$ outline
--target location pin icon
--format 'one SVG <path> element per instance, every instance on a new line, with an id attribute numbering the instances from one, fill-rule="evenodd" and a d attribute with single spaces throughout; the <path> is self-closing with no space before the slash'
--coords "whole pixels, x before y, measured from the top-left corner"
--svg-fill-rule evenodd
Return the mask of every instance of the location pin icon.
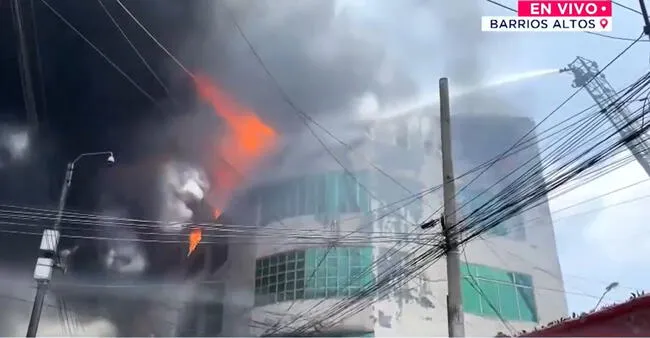
<path id="1" fill-rule="evenodd" d="M 607 26 L 608 22 L 608 20 L 603 18 L 603 19 L 600 20 L 600 24 L 603 29 Z"/>

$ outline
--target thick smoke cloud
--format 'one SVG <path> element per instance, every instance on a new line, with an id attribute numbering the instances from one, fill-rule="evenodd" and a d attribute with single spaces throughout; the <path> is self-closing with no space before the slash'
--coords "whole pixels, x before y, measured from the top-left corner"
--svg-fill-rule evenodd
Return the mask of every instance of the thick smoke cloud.
<path id="1" fill-rule="evenodd" d="M 369 92 L 375 93 L 382 102 L 413 94 L 416 87 L 409 77 L 394 70 L 390 81 L 386 81 L 387 46 L 381 38 L 358 30 L 347 12 L 337 14 L 336 1 L 307 0 L 298 2 L 286 0 L 270 1 L 208 1 L 204 8 L 198 8 L 196 34 L 188 40 L 182 52 L 182 58 L 189 60 L 195 69 L 207 72 L 223 85 L 230 89 L 242 101 L 250 105 L 264 118 L 280 129 L 288 130 L 302 126 L 292 109 L 284 102 L 275 85 L 267 76 L 235 26 L 236 22 L 276 80 L 296 105 L 310 115 L 337 114 L 344 116 L 354 109 L 357 100 Z"/>
<path id="2" fill-rule="evenodd" d="M 479 26 L 483 10 L 481 5 L 485 2 L 478 0 L 468 0 L 451 2 L 433 1 L 429 2 L 429 9 L 440 22 L 440 32 L 438 36 L 445 43 L 440 50 L 444 61 L 444 76 L 449 77 L 451 85 L 455 88 L 472 88 L 480 84 L 484 84 L 489 82 L 488 74 L 489 60 L 493 53 L 498 50 L 498 45 L 505 45 L 506 41 L 502 35 L 488 34 L 481 31 Z M 510 103 L 505 101 L 491 90 L 477 90 L 463 96 L 462 100 L 457 100 L 454 108 L 454 112 L 503 114 L 516 113 Z"/>

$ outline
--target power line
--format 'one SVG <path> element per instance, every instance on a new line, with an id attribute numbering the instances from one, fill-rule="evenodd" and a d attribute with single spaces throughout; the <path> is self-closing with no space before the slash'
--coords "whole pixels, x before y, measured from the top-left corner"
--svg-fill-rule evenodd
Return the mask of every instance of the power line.
<path id="1" fill-rule="evenodd" d="M 617 149 L 621 147 L 633 137 L 638 137 L 639 133 L 646 130 L 642 130 L 624 139 L 618 141 L 611 147 L 605 149 L 583 161 L 582 163 L 570 169 L 570 171 L 561 176 L 556 179 L 557 183 L 549 184 L 545 190 L 551 191 L 569 180 L 586 169 L 600 162 L 606 154 L 611 153 L 612 149 Z M 420 266 L 415 270 L 411 271 L 408 275 L 412 275 L 436 261 L 441 255 L 441 253 L 430 252 L 426 252 L 411 260 L 414 263 L 422 262 Z M 344 308 L 356 303 L 370 294 L 365 291 L 358 295 L 347 301 L 349 305 L 342 304 L 339 306 L 335 305 L 324 317 L 329 319 L 334 313 L 339 314 L 339 317 L 343 318 L 348 316 L 341 313 Z M 522 209 L 522 205 L 512 207 L 512 211 L 505 213 L 497 219 L 490 222 L 485 226 L 478 230 L 483 232 L 499 223 L 501 219 L 510 217 L 513 213 Z M 383 278 L 370 288 L 376 290 L 389 287 L 385 284 L 389 282 L 387 279 Z M 469 231 L 476 226 L 470 224 L 463 228 Z M 479 232 L 465 239 L 466 243 L 481 232 Z M 422 261 L 428 257 L 434 257 L 433 261 L 429 260 L 425 263 Z M 523 202 L 529 203 L 533 199 L 527 198 L 523 198 Z M 473 222 L 475 223 L 487 221 L 487 217 Z M 304 326 L 300 326 L 305 329 L 314 322 L 313 321 Z M 589 152 L 583 152 L 578 158 L 585 156 Z M 398 286 L 397 282 L 393 281 L 391 286 Z M 608 137 L 610 138 L 618 135 L 614 133 Z M 543 192 L 541 196 L 544 196 L 547 192 Z M 301 328 L 294 331 L 300 332 Z M 498 216 L 499 213 L 492 213 Z M 414 250 L 410 255 L 418 250 Z M 508 207 L 507 205 L 501 208 Z"/>
<path id="2" fill-rule="evenodd" d="M 67 26 L 72 30 L 92 48 L 96 52 L 117 71 L 130 83 L 139 91 L 151 101 L 155 104 L 158 105 L 157 101 L 132 78 L 113 61 L 100 49 L 93 43 L 82 33 L 64 17 L 61 13 L 51 6 L 47 0 L 40 0 L 45 6 Z"/>
<path id="3" fill-rule="evenodd" d="M 600 208 L 595 209 L 591 209 L 587 211 L 560 217 L 552 219 L 556 222 L 563 219 L 571 218 L 576 216 L 594 213 L 604 210 L 650 198 L 650 195 L 642 195 Z M 567 206 L 553 212 L 555 213 L 571 209 L 575 207 L 594 200 L 600 198 L 631 188 L 648 180 L 639 182 L 616 189 L 608 192 Z M 358 243 L 364 243 L 368 241 L 389 242 L 393 239 L 408 240 L 408 239 L 398 236 L 402 233 L 395 233 L 387 232 L 386 235 L 398 235 L 391 239 L 392 236 L 373 238 L 360 238 Z M 148 240 L 130 239 L 130 241 L 143 242 L 172 243 L 184 243 L 184 241 L 162 240 Z M 75 236 L 75 238 L 88 239 L 100 239 L 104 240 L 109 239 L 122 240 L 122 238 L 113 238 L 97 236 Z M 233 236 L 221 235 L 212 235 L 206 234 L 206 237 L 225 238 L 229 238 L 250 237 L 246 235 L 237 235 Z M 29 227 L 38 226 L 33 224 L 17 223 L 2 221 L 0 224 L 9 225 L 17 225 Z M 163 232 L 144 234 L 155 234 L 172 236 L 176 235 Z M 18 232 L 21 234 L 36 235 L 41 235 L 37 232 L 30 233 L 26 232 Z M 315 239 L 330 239 L 325 236 L 316 236 Z M 529 224 L 525 228 L 535 227 L 537 225 Z M 285 237 L 287 234 L 278 233 L 277 236 Z M 534 218 L 527 221 L 532 222 L 540 218 Z M 80 229 L 67 227 L 66 229 L 71 229 L 80 230 Z M 304 236 L 294 236 L 297 238 L 304 238 Z M 422 238 L 419 234 L 417 238 Z M 100 226 L 103 224 L 95 224 Z M 404 233 L 408 235 L 410 233 Z"/>
<path id="4" fill-rule="evenodd" d="M 488 218 L 496 214 L 505 207 L 508 205 L 502 203 L 503 207 L 498 207 L 500 208 L 484 216 L 478 220 L 478 221 L 487 219 Z M 611 147 L 609 149 L 605 149 L 602 151 L 609 152 L 610 152 Z M 580 170 L 581 171 L 585 171 L 579 167 L 575 167 L 575 168 Z M 592 161 L 597 158 L 599 157 L 592 157 Z M 515 197 L 520 199 L 523 198 L 519 196 Z M 617 145 L 618 145 L 622 142 L 617 142 L 616 146 Z M 565 179 L 558 178 L 564 181 Z M 596 156 L 602 156 L 600 155 L 593 155 Z M 635 133 L 635 136 L 639 134 Z M 623 142 L 626 140 L 622 140 Z M 508 215 L 505 216 L 508 217 Z M 570 169 L 573 170 L 575 169 Z M 499 198 L 494 198 L 497 199 Z"/>
<path id="5" fill-rule="evenodd" d="M 265 65 L 261 57 L 257 52 L 239 26 L 235 20 L 233 20 L 236 27 L 242 37 L 248 45 L 251 51 L 265 71 L 271 80 L 273 80 L 285 100 L 293 109 L 299 116 L 303 122 L 325 149 L 329 152 L 329 150 L 327 147 L 313 131 L 309 125 L 307 121 L 314 121 L 300 109 L 299 109 L 282 89 L 282 88 L 269 70 Z M 336 158 L 330 151 L 330 153 L 335 160 Z M 573 96 L 572 96 L 564 103 L 568 102 Z M 340 162 L 339 164 L 345 169 Z M 529 135 L 528 134 L 524 136 L 524 138 Z"/>
<path id="6" fill-rule="evenodd" d="M 293 112 L 297 114 L 300 120 L 322 147 L 337 163 L 345 172 L 349 176 L 356 181 L 359 186 L 363 188 L 374 198 L 374 194 L 363 185 L 355 176 L 334 154 L 325 143 L 315 132 L 309 123 L 313 123 L 322 129 L 331 137 L 351 150 L 352 148 L 337 138 L 325 128 L 319 124 L 309 115 L 297 106 L 278 81 L 266 65 L 263 59 L 246 35 L 239 24 L 235 14 L 225 5 L 223 6 L 229 13 L 233 24 L 252 54 L 256 59 L 270 81 L 271 80 L 284 101 L 291 107 Z M 381 169 L 370 162 L 369 163 L 382 174 L 407 191 L 410 191 L 405 186 Z M 331 244 L 323 257 L 318 263 L 310 279 L 311 280 L 320 266 L 324 263 L 325 259 L 333 247 L 334 243 Z M 397 216 L 401 218 L 406 222 L 412 224 L 412 222 L 398 213 Z M 287 311 L 288 311 L 296 304 L 294 300 Z M 282 318 L 277 322 L 279 323 L 283 320 Z"/>
<path id="7" fill-rule="evenodd" d="M 91 215 L 95 218 L 110 220 L 114 221 L 117 220 L 116 218 Z M 132 221 L 130 222 L 126 223 L 130 226 L 143 226 L 147 227 L 148 226 L 153 227 L 155 226 L 149 225 L 142 225 L 132 224 L 132 222 L 133 221 L 127 219 L 127 221 Z M 228 228 L 237 227 L 243 227 L 241 226 L 235 226 L 229 225 L 231 226 L 227 226 Z M 107 226 L 119 226 L 119 224 L 111 224 Z M 160 223 L 162 222 L 148 221 L 146 222 L 155 223 Z M 6 212 L 10 213 L 14 213 L 15 212 L 9 211 Z M 29 215 L 34 215 L 34 213 L 29 213 Z M 17 212 L 20 214 L 23 212 Z M 13 207 L 15 206 L 11 206 L 9 207 Z M 97 222 L 92 222 L 95 223 Z M 115 223 L 117 222 L 112 222 Z M 107 224 L 102 224 L 105 225 Z"/>
<path id="8" fill-rule="evenodd" d="M 584 87 L 584 86 L 577 89 L 539 122 L 535 124 L 533 128 L 517 141 L 500 156 L 502 156 L 508 153 L 522 141 L 522 139 L 533 133 L 536 128 L 547 120 L 558 111 L 579 93 Z M 641 39 L 642 35 L 640 35 L 635 42 L 630 44 L 608 63 L 596 74 L 587 82 L 587 84 L 592 81 L 612 64 L 616 61 Z M 520 165 L 505 176 L 493 184 L 481 193 L 476 196 L 459 207 L 458 210 L 470 203 L 485 193 L 522 167 L 522 165 Z M 458 191 L 457 195 L 478 179 L 480 175 L 486 172 L 491 167 L 487 167 L 476 177 Z M 620 101 L 616 100 L 610 107 L 616 105 Z M 528 163 L 536 157 L 534 157 L 530 160 L 525 162 L 524 165 Z M 515 184 L 510 186 L 516 188 Z M 473 213 L 477 212 L 479 210 L 475 210 Z M 629 92 L 632 89 L 628 89 Z"/>
<path id="9" fill-rule="evenodd" d="M 156 43 L 161 44 L 159 42 Z M 150 32 L 149 35 L 151 36 Z M 141 25 L 141 24 L 140 23 L 140 25 Z M 143 28 L 144 28 L 144 27 L 143 26 Z"/>
<path id="10" fill-rule="evenodd" d="M 516 181 L 511 184 L 511 189 L 512 191 L 516 187 L 517 183 Z M 521 176 L 521 183 L 525 182 L 528 179 L 523 176 Z M 642 78 L 643 79 L 645 79 L 645 85 L 647 85 L 648 75 L 647 75 Z M 622 162 L 620 160 L 618 164 L 620 168 L 620 164 L 626 164 Z M 633 99 L 626 99 L 628 102 L 632 100 Z M 596 137 L 600 137 L 599 133 L 598 135 L 597 133 Z M 642 114 L 640 117 L 643 118 L 643 111 Z M 508 192 L 506 191 L 502 191 L 501 193 Z M 597 174 L 597 172 L 595 172 L 591 174 Z M 611 109 L 611 106 L 607 108 Z M 611 129 L 611 128 L 612 127 L 608 128 Z M 485 206 L 484 204 L 483 208 Z M 613 163 L 616 164 L 618 163 Z M 615 107 L 614 109 L 616 109 Z M 622 149 L 621 151 L 623 151 Z M 628 158 L 630 158 L 629 156 Z M 533 205 L 532 207 L 534 207 Z M 593 177 L 592 178 L 593 180 Z M 533 188 L 534 190 L 534 187 Z"/>
<path id="11" fill-rule="evenodd" d="M 575 177 L 576 174 L 586 171 L 584 170 L 590 167 L 602 160 L 604 154 L 612 151 L 605 148 L 602 152 L 601 150 L 602 156 L 597 154 L 582 162 L 583 164 L 576 166 L 572 169 L 574 173 L 569 172 L 563 176 L 557 178 L 557 183 L 563 183 L 567 182 L 567 178 Z M 339 307 L 335 306 L 328 314 L 324 315 L 325 318 L 329 318 L 333 314 L 343 310 L 344 306 L 342 305 Z M 369 295 L 369 291 L 365 292 L 352 298 L 352 302 L 355 303 Z M 372 289 L 386 288 L 385 284 L 382 288 L 382 285 L 389 281 L 384 278 L 377 282 Z M 614 148 L 610 147 L 609 149 L 617 149 L 627 142 L 629 142 L 626 138 L 615 143 Z M 415 261 L 419 261 L 432 254 L 426 253 L 416 258 Z M 485 227 L 483 231 L 491 226 L 499 223 L 499 220 L 494 220 L 490 225 Z M 506 218 L 512 214 L 512 212 L 501 217 L 501 219 Z M 618 134 L 614 133 L 608 137 L 610 138 L 614 137 Z M 521 210 L 521 205 L 512 211 Z M 557 188 L 559 184 L 555 184 L 550 188 Z M 424 263 L 423 267 L 430 265 L 432 263 Z M 470 229 L 474 227 L 470 225 L 464 229 Z M 579 158 L 588 154 L 588 152 L 582 154 Z M 391 286 L 397 286 L 394 281 Z M 345 317 L 344 315 L 340 315 L 340 317 Z M 389 272 L 387 273 L 393 274 L 393 272 Z M 314 322 L 310 322 L 309 326 Z M 416 273 L 414 271 L 410 274 Z M 440 257 L 438 254 L 436 257 Z M 286 328 L 289 325 L 285 325 Z"/>
<path id="12" fill-rule="evenodd" d="M 96 0 L 104 12 L 109 18 L 124 39 L 129 45 L 134 52 L 143 64 L 163 89 L 168 96 L 171 96 L 169 89 L 162 80 L 157 74 L 146 59 L 127 35 L 118 22 L 106 7 L 102 0 Z"/>
<path id="13" fill-rule="evenodd" d="M 534 130 L 547 120 L 558 111 L 579 93 L 585 87 L 583 86 L 577 89 L 563 101 L 553 110 L 540 121 L 530 130 L 526 134 L 520 138 L 509 148 L 498 157 L 502 157 L 513 150 L 516 146 L 520 144 L 522 140 L 532 134 Z M 639 41 L 643 35 L 640 35 L 639 38 L 629 45 L 595 75 L 587 81 L 587 84 L 591 82 L 614 62 L 617 60 Z M 485 168 L 474 178 L 457 192 L 456 196 L 466 189 L 482 175 L 490 169 L 492 165 L 496 163 L 496 161 Z M 456 209 L 459 210 L 479 197 L 508 177 L 508 175 L 495 183 L 484 191 Z M 510 172 L 513 173 L 523 166 L 522 165 Z M 535 156 L 528 161 L 524 165 L 533 160 L 535 160 Z"/>
<path id="14" fill-rule="evenodd" d="M 196 77 L 181 62 L 178 58 L 177 58 L 161 43 L 155 37 L 121 2 L 120 0 L 116 0 L 127 13 L 166 54 L 173 59 L 176 64 L 192 78 Z M 312 134 L 335 161 L 341 166 L 348 176 L 352 178 L 360 188 L 363 188 L 371 197 L 376 198 L 372 192 L 366 187 L 360 181 L 354 174 L 350 172 L 332 152 L 327 146 L 315 133 L 307 121 L 301 119 Z M 275 81 L 275 79 L 265 66 L 263 62 L 239 26 L 233 15 L 233 22 L 244 40 L 248 45 L 253 53 L 269 76 L 271 80 Z M 303 118 L 310 118 L 305 113 L 297 109 L 297 108 L 279 85 L 280 84 L 276 82 L 280 93 L 287 102 L 294 108 L 296 112 L 303 116 Z M 402 217 L 405 221 L 411 223 L 408 219 Z M 358 228 L 359 230 L 365 225 L 361 224 Z M 394 179 L 388 175 L 386 176 L 394 180 Z M 338 240 L 345 239 L 345 235 L 344 237 Z M 386 174 L 385 172 L 381 171 L 381 173 Z M 321 261 L 319 265 L 323 262 Z"/>
<path id="15" fill-rule="evenodd" d="M 160 48 L 189 76 L 192 78 L 196 77 L 191 71 L 182 64 L 178 58 L 177 58 L 161 43 L 159 41 L 136 17 L 120 0 L 115 0 L 119 5 L 131 18 L 154 42 Z"/>
<path id="16" fill-rule="evenodd" d="M 607 285 L 611 284 L 611 281 L 605 281 L 578 275 L 561 272 L 561 276 L 559 276 L 538 265 L 531 260 L 505 247 L 499 247 L 508 254 L 517 258 L 531 265 L 534 270 L 541 271 L 563 283 L 565 277 L 573 278 L 599 284 L 600 285 Z M 483 240 L 486 245 L 504 265 L 505 266 L 509 265 L 503 257 L 498 253 L 496 249 L 492 246 L 493 242 L 489 238 Z M 595 295 L 582 292 L 575 292 L 567 290 L 557 289 L 552 289 L 552 291 L 560 292 L 564 292 L 568 294 L 583 296 L 596 299 L 600 298 L 600 295 Z M 634 291 L 642 290 L 644 288 L 636 288 L 623 285 L 619 287 Z M 538 289 L 543 289 L 538 286 L 534 287 Z"/>
<path id="17" fill-rule="evenodd" d="M 628 156 L 626 161 L 619 161 L 609 164 L 603 168 L 602 167 L 600 172 L 595 172 L 585 175 L 589 176 L 589 180 L 592 180 L 602 176 L 614 170 L 619 168 L 623 165 L 632 161 L 633 161 L 632 156 Z M 513 182 L 510 189 L 503 190 L 499 193 L 502 194 L 515 193 L 514 188 L 517 184 L 516 182 Z M 529 210 L 542 204 L 547 203 L 544 199 L 522 210 L 523 211 Z M 573 189 L 574 188 L 568 188 L 564 191 L 556 194 L 550 197 L 553 198 L 563 195 L 565 193 Z M 485 209 L 485 205 L 480 207 Z M 526 178 L 522 178 L 522 181 L 527 179 Z M 604 168 L 608 168 L 607 170 L 603 170 Z M 628 186 L 624 188 L 629 188 Z M 622 190 L 621 188 L 617 190 Z"/>
<path id="18" fill-rule="evenodd" d="M 470 277 L 471 281 L 469 281 L 470 285 L 481 297 L 481 298 L 485 300 L 488 305 L 497 316 L 507 330 L 511 331 L 511 334 L 515 335 L 517 331 L 504 317 L 497 306 L 495 306 L 489 298 L 483 291 L 474 275 L 471 272 L 468 265 L 465 263 L 466 274 Z M 465 262 L 469 262 L 466 255 L 465 248 L 464 246 L 462 252 L 464 259 L 465 257 Z"/>
<path id="19" fill-rule="evenodd" d="M 627 49 L 626 48 L 626 50 L 627 50 Z M 624 50 L 624 52 L 625 52 L 625 51 Z M 358 298 L 357 297 L 357 299 L 358 299 Z M 307 312 L 308 312 L 308 311 L 307 310 Z M 285 326 L 286 326 L 286 325 L 285 324 Z"/>
<path id="20" fill-rule="evenodd" d="M 616 5 L 620 7 L 628 10 L 637 14 L 642 15 L 643 15 L 642 12 L 641 12 L 637 10 L 622 4 L 616 1 L 614 1 L 612 0 L 611 2 Z"/>

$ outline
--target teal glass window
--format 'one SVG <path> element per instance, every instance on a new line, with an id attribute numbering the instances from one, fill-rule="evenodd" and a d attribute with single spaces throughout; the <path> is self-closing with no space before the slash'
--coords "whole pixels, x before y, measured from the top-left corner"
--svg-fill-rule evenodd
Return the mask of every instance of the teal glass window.
<path id="1" fill-rule="evenodd" d="M 286 252 L 258 259 L 256 263 L 255 286 L 255 305 L 262 305 L 285 301 L 290 301 L 302 299 L 347 297 L 356 294 L 366 288 L 371 287 L 374 282 L 374 273 L 371 268 L 372 264 L 372 247 L 336 247 L 329 250 L 325 248 L 311 248 L 304 250 Z"/>
<path id="2" fill-rule="evenodd" d="M 342 213 L 369 212 L 371 199 L 365 188 L 367 184 L 367 176 L 365 172 L 354 173 L 354 177 L 345 172 L 331 172 L 320 175 L 313 175 L 285 180 L 278 183 L 260 188 L 257 193 L 261 209 L 262 222 L 266 224 L 286 218 L 308 215 L 335 217 Z"/>
<path id="3" fill-rule="evenodd" d="M 307 259 L 306 264 L 306 288 L 305 290 L 307 298 L 324 298 L 345 297 L 353 295 L 370 286 L 374 280 L 374 275 L 369 269 L 373 262 L 372 255 L 372 248 L 344 247 L 325 249 L 308 249 L 306 255 Z"/>
<path id="4" fill-rule="evenodd" d="M 500 316 L 507 320 L 537 322 L 537 316 L 532 277 L 526 274 L 516 272 L 512 272 L 480 265 L 465 263 L 461 268 L 463 277 L 462 284 L 463 306 L 465 312 L 481 316 L 494 317 Z"/>

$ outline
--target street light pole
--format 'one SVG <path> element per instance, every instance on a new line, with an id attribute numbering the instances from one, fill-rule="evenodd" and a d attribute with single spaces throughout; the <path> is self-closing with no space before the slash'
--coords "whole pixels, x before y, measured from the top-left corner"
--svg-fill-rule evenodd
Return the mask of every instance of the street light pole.
<path id="1" fill-rule="evenodd" d="M 612 282 L 607 286 L 599 299 L 593 310 L 594 311 L 596 311 L 604 298 L 609 292 L 619 286 L 619 283 L 617 282 Z"/>
<path id="2" fill-rule="evenodd" d="M 60 226 L 68 195 L 69 189 L 71 185 L 75 164 L 84 157 L 100 155 L 108 155 L 107 161 L 114 164 L 115 160 L 113 153 L 109 151 L 101 152 L 84 153 L 79 155 L 72 161 L 68 163 L 60 195 L 56 219 L 52 229 L 45 229 L 43 233 L 39 249 L 39 253 L 33 275 L 37 285 L 37 289 L 29 322 L 26 337 L 36 337 L 44 303 L 51 279 L 54 267 L 60 267 L 58 261 L 58 247 L 60 236 Z"/>

